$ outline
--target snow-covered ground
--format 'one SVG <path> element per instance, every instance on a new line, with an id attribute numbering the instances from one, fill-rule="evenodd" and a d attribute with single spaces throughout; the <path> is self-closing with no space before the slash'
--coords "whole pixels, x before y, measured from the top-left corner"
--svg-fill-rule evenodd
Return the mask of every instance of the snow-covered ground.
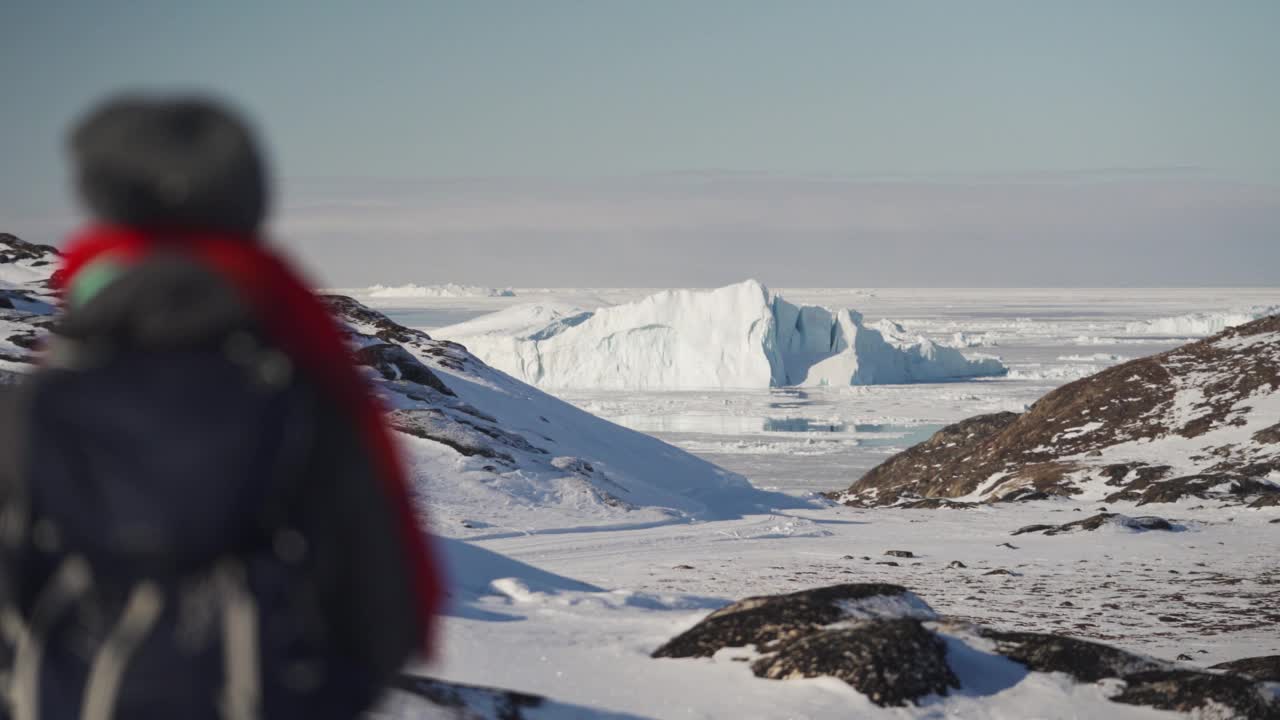
<path id="1" fill-rule="evenodd" d="M 1242 657 L 1280 653 L 1280 522 L 1280 508 L 1219 508 L 1196 503 L 1107 507 L 1130 515 L 1160 514 L 1182 528 L 1175 532 L 1138 532 L 1114 526 L 1062 535 L 1009 535 L 1026 524 L 1062 524 L 1098 512 L 1096 502 L 1044 501 L 964 510 L 874 510 L 820 506 L 726 520 L 629 523 L 619 519 L 566 526 L 563 517 L 526 512 L 519 527 L 447 525 L 436 529 L 452 537 L 447 554 L 458 584 L 442 657 L 422 670 L 449 680 L 541 693 L 557 701 L 533 717 L 774 718 L 883 717 L 1064 718 L 1094 717 L 1151 718 L 1174 714 L 1110 703 L 1105 687 L 1072 684 L 1063 676 L 1011 671 L 996 661 L 963 682 L 966 689 L 918 708 L 880 709 L 835 679 L 763 681 L 729 656 L 706 660 L 653 660 L 648 653 L 716 608 L 749 595 L 779 593 L 843 582 L 894 582 L 911 588 L 939 612 L 1000 628 L 1057 632 L 1101 641 L 1196 668 Z M 845 488 L 864 471 L 950 422 L 997 410 L 1021 410 L 1051 389 L 1114 364 L 1179 346 L 1195 333 L 1158 333 L 1142 323 L 1197 313 L 1219 314 L 1280 303 L 1280 290 L 783 290 L 790 302 L 856 309 L 891 342 L 896 331 L 1000 356 L 1010 376 L 933 384 L 733 390 L 557 390 L 556 395 L 594 414 L 651 434 L 744 476 L 758 487 L 811 499 L 813 492 Z M 542 304 L 545 316 L 572 317 L 570 309 L 633 302 L 651 290 L 517 290 L 515 298 L 363 299 L 400 322 L 430 331 L 526 303 Z M 912 560 L 884 556 L 890 549 L 913 551 Z"/>
<path id="2" fill-rule="evenodd" d="M 1109 644 L 1198 667 L 1241 657 L 1280 653 L 1280 578 L 1274 538 L 1279 511 L 1255 512 L 1239 518 L 1225 511 L 1161 508 L 1171 517 L 1188 522 L 1184 532 L 1137 532 L 1116 528 L 1054 536 L 1008 534 L 1022 525 L 1082 518 L 1068 503 L 1037 503 L 969 511 L 882 511 L 844 508 L 786 513 L 727 522 L 542 535 L 474 534 L 467 545 L 451 542 L 449 556 L 459 581 L 453 616 L 447 621 L 443 658 L 423 670 L 438 677 L 541 693 L 563 702 L 651 718 L 842 718 L 846 717 L 1145 718 L 1177 716 L 1107 702 L 1100 687 L 1074 685 L 1061 675 L 1014 673 L 997 665 L 962 681 L 967 689 L 914 709 L 879 709 L 837 680 L 776 681 L 754 678 L 745 664 L 723 655 L 709 660 L 653 660 L 648 654 L 717 607 L 749 595 L 786 592 L 844 582 L 891 582 L 914 589 L 939 613 L 973 619 L 1001 629 L 1055 632 L 1105 641 Z M 917 559 L 885 557 L 886 550 L 909 550 Z"/>

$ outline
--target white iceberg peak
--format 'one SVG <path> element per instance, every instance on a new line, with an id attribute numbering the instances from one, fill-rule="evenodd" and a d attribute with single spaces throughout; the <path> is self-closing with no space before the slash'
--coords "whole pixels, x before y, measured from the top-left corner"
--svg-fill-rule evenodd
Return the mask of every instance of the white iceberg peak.
<path id="1" fill-rule="evenodd" d="M 519 378 L 546 388 L 653 389 L 760 388 L 796 385 L 858 385 L 912 383 L 1004 374 L 1006 368 L 995 358 L 969 360 L 957 350 L 918 338 L 895 337 L 891 343 L 876 329 L 864 325 L 860 312 L 794 305 L 753 279 L 711 290 L 667 290 L 630 303 L 590 311 L 566 307 L 520 306 L 434 332 L 436 336 L 461 342 L 487 362 Z"/>

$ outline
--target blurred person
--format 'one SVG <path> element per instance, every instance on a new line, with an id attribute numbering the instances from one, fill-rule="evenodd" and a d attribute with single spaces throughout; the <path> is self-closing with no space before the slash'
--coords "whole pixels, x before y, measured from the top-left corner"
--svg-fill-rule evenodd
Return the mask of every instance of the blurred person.
<path id="1" fill-rule="evenodd" d="M 54 279 L 64 305 L 37 372 L 0 401 L 0 627 L 9 643 L 3 706 L 14 719 L 351 718 L 368 709 L 415 651 L 428 651 L 441 592 L 425 534 L 416 521 L 403 469 L 378 403 L 356 366 L 335 320 L 261 234 L 270 199 L 266 165 L 246 124 L 225 108 L 201 98 L 136 96 L 112 99 L 85 117 L 70 138 L 80 198 L 96 220 L 70 241 Z"/>

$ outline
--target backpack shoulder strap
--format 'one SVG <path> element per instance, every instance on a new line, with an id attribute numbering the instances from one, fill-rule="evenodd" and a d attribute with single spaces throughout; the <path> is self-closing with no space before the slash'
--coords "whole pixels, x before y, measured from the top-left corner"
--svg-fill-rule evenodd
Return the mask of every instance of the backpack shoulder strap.
<path id="1" fill-rule="evenodd" d="M 23 470 L 25 460 L 29 425 L 26 413 L 31 401 L 32 380 L 24 377 L 17 382 L 0 386 L 0 607 L 13 604 L 18 596 L 16 582 L 19 575 L 17 564 L 27 537 L 29 520 L 28 495 Z"/>

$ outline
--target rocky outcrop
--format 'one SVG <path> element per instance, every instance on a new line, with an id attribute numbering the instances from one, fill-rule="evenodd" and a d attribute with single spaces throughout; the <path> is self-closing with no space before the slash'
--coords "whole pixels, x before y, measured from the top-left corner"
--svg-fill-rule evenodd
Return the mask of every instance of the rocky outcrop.
<path id="1" fill-rule="evenodd" d="M 1122 678 L 1130 675 L 1166 668 L 1167 664 L 1102 644 L 1053 634 L 1024 632 L 1004 632 L 982 627 L 978 634 L 994 643 L 997 652 L 1037 672 L 1063 672 L 1081 682 L 1095 682 L 1108 678 Z"/>
<path id="2" fill-rule="evenodd" d="M 374 337 L 388 343 L 394 343 L 402 345 L 414 345 L 433 342 L 427 333 L 400 325 L 385 315 L 364 305 L 348 296 L 333 294 L 327 294 L 320 296 L 334 314 L 341 319 L 351 328 L 360 334 Z"/>
<path id="3" fill-rule="evenodd" d="M 15 264 L 33 267 L 42 267 L 56 263 L 60 253 L 55 247 L 46 245 L 27 242 L 10 233 L 0 233 L 0 264 Z"/>
<path id="4" fill-rule="evenodd" d="M 448 682 L 422 676 L 403 675 L 394 682 L 393 688 L 418 697 L 423 705 L 437 708 L 436 712 L 447 711 L 449 716 L 475 720 L 523 720 L 528 710 L 540 708 L 547 702 L 540 696 L 503 689 Z"/>
<path id="5" fill-rule="evenodd" d="M 607 711 L 559 702 L 537 695 L 507 689 L 458 683 L 422 676 L 405 674 L 399 677 L 391 684 L 390 691 L 380 706 L 365 716 L 367 720 L 530 720 L 537 718 L 577 718 L 583 720 L 642 720 L 630 714 Z"/>
<path id="6" fill-rule="evenodd" d="M 375 371 L 385 392 L 395 396 L 395 409 L 388 416 L 393 428 L 403 433 L 442 444 L 465 456 L 489 460 L 494 471 L 530 465 L 530 460 L 558 471 L 550 464 L 551 453 L 522 435 L 504 428 L 499 419 L 461 400 L 448 385 L 440 368 L 434 369 L 423 360 L 443 359 L 442 365 L 448 369 L 472 373 L 493 372 L 456 344 L 433 340 L 428 334 L 400 325 L 381 313 L 344 296 L 325 296 L 324 300 L 343 324 L 358 361 Z"/>
<path id="7" fill-rule="evenodd" d="M 429 387 L 443 394 L 451 396 L 455 395 L 434 372 L 401 346 L 387 343 L 366 346 L 357 351 L 356 358 L 360 363 L 373 368 L 386 380 L 395 381 L 403 380 Z"/>
<path id="8" fill-rule="evenodd" d="M 1280 698 L 1264 683 L 1275 671 L 1275 658 L 1258 658 L 1217 666 L 1217 672 L 1190 669 L 1099 643 L 1048 633 L 1008 632 L 934 615 L 925 602 L 903 587 L 883 584 L 847 584 L 782 595 L 748 598 L 718 610 L 653 653 L 657 658 L 710 658 L 728 647 L 757 653 L 750 667 L 756 676 L 780 680 L 825 676 L 838 677 L 880 706 L 903 705 L 964 688 L 960 678 L 982 676 L 985 669 L 961 666 L 994 652 L 1035 672 L 1065 674 L 1078 683 L 1119 682 L 1119 690 L 1108 690 L 1111 701 L 1182 712 L 1210 712 L 1205 716 L 1266 720 L 1280 719 Z M 966 652 L 952 652 L 958 645 L 969 647 Z"/>
<path id="9" fill-rule="evenodd" d="M 844 584 L 784 595 L 748 598 L 716 611 L 654 652 L 654 658 L 709 657 L 727 647 L 752 647 L 764 655 L 751 664 L 753 672 L 760 677 L 779 679 L 825 676 L 836 676 L 881 705 L 901 705 L 929 694 L 942 694 L 959 685 L 945 660 L 944 643 L 922 626 L 920 620 L 937 617 L 925 602 L 903 587 L 887 584 Z"/>
<path id="10" fill-rule="evenodd" d="M 1123 690 L 1109 699 L 1116 702 L 1182 712 L 1191 712 L 1214 706 L 1229 708 L 1229 717 L 1268 719 L 1280 718 L 1280 701 L 1268 701 L 1259 678 L 1231 668 L 1222 668 L 1228 673 L 1214 673 L 1175 667 L 1170 664 L 1097 643 L 1044 633 L 1012 633 L 983 629 L 981 634 L 995 643 L 997 652 L 1035 671 L 1065 673 L 1080 682 L 1092 683 L 1111 678 L 1124 680 Z"/>
<path id="11" fill-rule="evenodd" d="M 1280 316 L 1270 316 L 1165 353 L 1124 363 L 1054 390 L 1021 415 L 1006 413 L 978 416 L 944 428 L 928 440 L 894 456 L 853 483 L 848 490 L 830 494 L 834 499 L 854 506 L 920 505 L 922 501 L 963 498 L 962 502 L 994 502 L 1080 494 L 1088 486 L 1102 491 L 1107 502 L 1163 503 L 1191 497 L 1249 504 L 1280 496 L 1280 487 L 1265 478 L 1280 471 L 1280 434 L 1275 419 L 1280 413 Z"/>
<path id="12" fill-rule="evenodd" d="M 842 680 L 880 706 L 900 706 L 929 695 L 944 695 L 961 685 L 947 663 L 945 643 L 918 620 L 904 618 L 860 622 L 850 627 L 837 628 L 784 642 L 773 652 L 751 664 L 756 676 L 773 679 L 806 678 L 829 676 Z"/>
<path id="13" fill-rule="evenodd" d="M 1280 682 L 1280 655 L 1269 655 L 1242 659 L 1221 663 L 1211 666 L 1211 669 L 1221 670 L 1263 681 Z"/>
<path id="14" fill-rule="evenodd" d="M 969 458 L 985 439 L 995 437 L 1019 419 L 1019 415 L 1012 412 L 1001 412 L 973 417 L 943 428 L 925 441 L 891 458 L 868 472 L 849 492 L 857 494 L 844 500 L 851 504 L 873 504 L 897 501 L 914 495 L 926 497 L 920 489 L 928 488 L 935 491 L 927 494 L 928 499 L 954 497 L 966 494 L 967 475 L 954 472 L 941 480 L 937 469 L 957 467 Z"/>
<path id="15" fill-rule="evenodd" d="M 653 657 L 710 657 L 723 648 L 754 646 L 761 652 L 770 652 L 786 641 L 811 635 L 839 621 L 910 617 L 930 618 L 934 612 L 913 593 L 898 585 L 874 583 L 870 584 L 843 584 L 783 595 L 750 597 L 715 611 L 697 625 L 662 646 L 653 653 Z"/>
<path id="16" fill-rule="evenodd" d="M 1237 675 L 1221 674 L 1176 669 L 1172 670 L 1158 670 L 1124 676 L 1125 686 L 1121 692 L 1109 698 L 1116 702 L 1179 712 L 1190 713 L 1215 708 L 1226 708 L 1229 714 L 1216 716 L 1256 720 L 1280 720 L 1280 707 L 1273 694 L 1251 679 Z"/>
<path id="17" fill-rule="evenodd" d="M 1012 532 L 1015 535 L 1040 532 L 1046 535 L 1054 535 L 1074 532 L 1078 530 L 1093 531 L 1108 525 L 1121 528 L 1138 531 L 1158 530 L 1171 531 L 1183 529 L 1165 519 L 1155 516 L 1144 516 L 1132 517 L 1115 513 L 1101 513 L 1088 518 L 1059 525 L 1038 524 L 1026 526 Z"/>

